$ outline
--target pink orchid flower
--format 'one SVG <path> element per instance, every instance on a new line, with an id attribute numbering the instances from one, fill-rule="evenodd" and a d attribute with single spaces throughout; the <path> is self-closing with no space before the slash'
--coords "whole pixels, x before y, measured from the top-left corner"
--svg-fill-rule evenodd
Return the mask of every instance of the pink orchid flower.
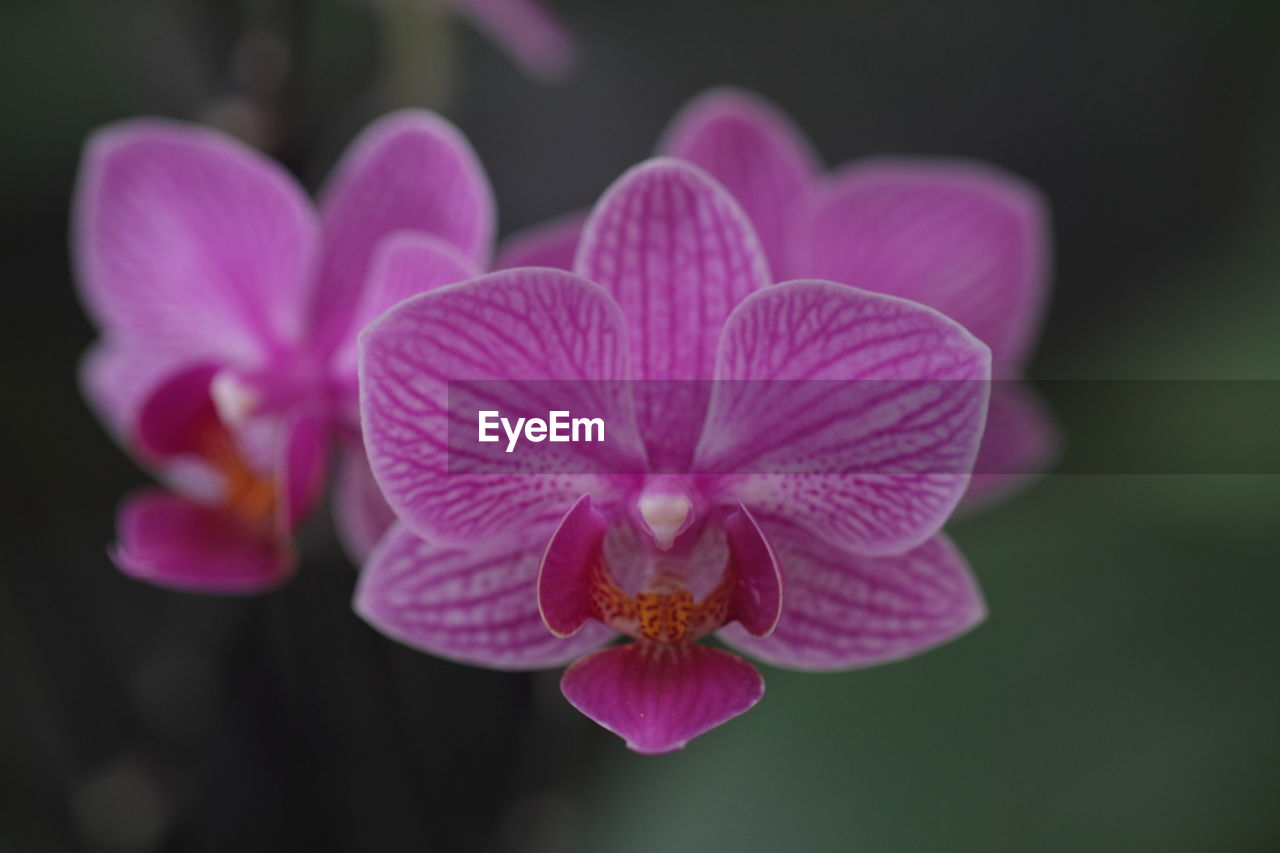
<path id="1" fill-rule="evenodd" d="M 543 668 L 575 661 L 563 675 L 562 692 L 575 707 L 643 753 L 665 753 L 750 708 L 763 694 L 762 677 L 746 659 L 696 642 L 711 634 L 756 659 L 799 669 L 843 669 L 905 657 L 950 639 L 981 621 L 983 602 L 963 558 L 938 531 L 964 491 L 984 427 L 990 351 L 959 324 L 917 303 L 815 279 L 774 284 L 751 221 L 724 188 L 695 166 L 665 157 L 633 168 L 604 195 L 585 225 L 574 269 L 516 268 L 424 293 L 388 311 L 361 334 L 361 416 L 372 469 L 399 521 L 375 550 L 361 576 L 355 607 L 374 627 L 421 650 L 463 662 L 499 668 Z M 570 444 L 556 471 L 533 475 L 514 455 L 509 470 L 450 470 L 450 388 L 478 381 L 496 408 L 520 408 L 526 381 L 556 383 L 555 408 L 601 412 L 612 433 L 609 446 Z M 390 248 L 382 274 L 405 277 L 428 261 L 427 247 L 407 237 Z M 868 394 L 753 394 L 760 381 L 789 388 L 862 387 Z M 691 402 L 678 389 L 709 387 L 707 399 Z M 635 641 L 600 648 L 619 633 Z"/>
<path id="2" fill-rule="evenodd" d="M 336 508 L 341 531 L 352 552 L 363 555 L 392 520 L 367 469 L 358 434 L 355 333 L 370 319 L 411 293 L 406 282 L 368 274 L 384 236 L 403 230 L 419 232 L 432 258 L 429 284 L 472 278 L 487 260 L 493 227 L 491 188 L 470 146 L 456 129 L 432 113 L 409 111 L 385 117 L 366 129 L 342 159 L 314 208 L 294 179 L 276 164 L 238 142 L 206 128 L 158 120 L 129 121 L 98 131 L 87 144 L 74 203 L 73 251 L 82 300 L 103 334 L 83 365 L 83 386 L 94 408 L 123 445 L 170 486 L 133 495 L 122 504 L 113 559 L 125 573 L 165 587 L 204 592 L 255 593 L 281 584 L 294 568 L 292 533 L 323 490 L 328 449 L 336 441 L 340 454 Z"/>
<path id="3" fill-rule="evenodd" d="M 776 279 L 818 277 L 920 302 L 960 322 L 992 350 L 993 383 L 986 433 L 965 504 L 968 508 L 1005 495 L 1047 467 L 1058 445 L 1054 424 L 1034 392 L 1019 380 L 1034 344 L 1048 295 L 1049 239 L 1047 213 L 1040 195 L 1024 181 L 974 162 L 902 157 L 859 161 L 824 175 L 818 156 L 791 120 L 772 104 L 746 92 L 717 88 L 694 99 L 677 116 L 661 141 L 659 152 L 697 164 L 721 182 L 742 206 L 755 226 Z M 494 268 L 539 265 L 571 269 L 583 225 L 582 216 L 570 216 L 519 235 L 504 246 Z"/>

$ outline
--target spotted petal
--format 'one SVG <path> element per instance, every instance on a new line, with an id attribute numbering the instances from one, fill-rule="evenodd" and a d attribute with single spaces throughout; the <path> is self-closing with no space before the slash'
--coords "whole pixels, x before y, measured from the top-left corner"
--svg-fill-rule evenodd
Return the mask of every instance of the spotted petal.
<path id="1" fill-rule="evenodd" d="M 571 666 L 562 677 L 561 690 L 573 706 L 599 724 L 625 739 L 629 749 L 646 754 L 659 754 L 681 749 L 689 740 L 750 709 L 764 694 L 763 680 L 751 664 L 734 654 L 692 643 L 662 644 L 642 640 L 594 652 Z"/>
<path id="2" fill-rule="evenodd" d="M 981 165 L 941 161 L 888 159 L 858 164 L 833 177 L 819 198 L 807 223 L 799 273 L 922 302 L 955 319 L 992 349 L 994 376 L 1007 379 L 1023 364 L 1034 338 L 1048 291 L 1048 233 L 1046 208 L 1036 192 L 1024 182 Z"/>
<path id="3" fill-rule="evenodd" d="M 626 389 L 618 380 L 627 376 L 624 322 L 616 304 L 598 286 L 564 271 L 525 268 L 495 273 L 415 297 L 386 313 L 363 333 L 361 365 L 362 421 L 372 469 L 392 509 L 414 530 L 439 545 L 470 542 L 519 525 L 557 521 L 579 495 L 602 487 L 597 472 L 640 469 L 643 458 Z M 458 404 L 450 411 L 451 381 L 453 392 L 484 408 L 510 414 L 561 409 L 602 418 L 609 428 L 605 443 L 537 444 L 529 455 L 503 453 L 501 443 L 483 446 L 497 451 L 488 455 L 477 442 L 476 408 Z M 546 380 L 554 381 L 554 399 L 550 399 Z M 555 459 L 555 469 L 546 467 L 546 458 Z M 450 447 L 450 428 L 458 440 Z"/>
<path id="4" fill-rule="evenodd" d="M 797 127 L 775 106 L 747 92 L 730 89 L 714 89 L 694 99 L 678 114 L 659 148 L 662 153 L 689 161 L 706 170 L 729 190 L 753 222 L 773 270 L 781 276 L 788 274 L 788 251 L 799 210 L 819 172 L 820 161 Z"/>
<path id="5" fill-rule="evenodd" d="M 391 637 L 426 652 L 460 662 L 505 669 L 535 669 L 561 665 L 606 642 L 613 633 L 595 622 L 569 640 L 553 635 L 543 623 L 537 607 L 535 581 L 543 546 L 549 530 L 529 530 L 463 548 L 430 545 L 403 525 L 396 524 L 376 549 L 362 572 L 355 600 L 356 611 L 376 628 Z"/>
<path id="6" fill-rule="evenodd" d="M 729 476 L 725 490 L 754 511 L 786 516 L 835 543 L 865 554 L 898 554 L 936 534 L 966 488 L 983 428 L 988 393 L 989 355 L 985 346 L 953 321 L 924 306 L 827 282 L 799 281 L 777 285 L 752 296 L 735 311 L 726 325 L 706 427 L 697 451 L 695 471 Z"/>
<path id="7" fill-rule="evenodd" d="M 317 231 L 313 213 L 300 188 L 283 169 L 251 149 L 210 129 L 145 119 L 117 124 L 93 134 L 85 150 L 73 210 L 73 252 L 81 294 L 90 312 L 111 339 L 139 351 L 154 350 L 171 366 L 183 361 L 213 360 L 246 366 L 261 365 L 271 353 L 299 339 L 304 330 L 306 289 L 315 258 Z"/>
<path id="8" fill-rule="evenodd" d="M 945 536 L 937 536 L 905 554 L 889 557 L 865 557 L 829 545 L 789 523 L 773 517 L 762 522 L 787 572 L 787 603 L 775 632 L 765 638 L 751 637 L 737 625 L 725 626 L 719 636 L 743 653 L 761 661 L 788 668 L 806 670 L 833 670 L 863 667 L 909 657 L 956 638 L 982 621 L 986 612 L 982 596 L 963 556 Z"/>
<path id="9" fill-rule="evenodd" d="M 494 222 L 492 194 L 486 175 L 470 144 L 454 126 L 433 113 L 408 109 L 375 121 L 355 140 L 333 172 L 320 198 L 324 246 L 323 262 L 312 300 L 316 338 L 320 345 L 335 345 L 351 328 L 353 313 L 359 303 L 375 248 L 382 239 L 399 229 L 422 231 L 440 238 L 483 267 L 488 262 Z"/>

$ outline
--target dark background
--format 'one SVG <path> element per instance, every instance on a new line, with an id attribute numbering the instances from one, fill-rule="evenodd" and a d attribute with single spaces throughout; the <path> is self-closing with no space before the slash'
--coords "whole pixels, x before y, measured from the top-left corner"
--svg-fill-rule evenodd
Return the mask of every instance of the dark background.
<path id="1" fill-rule="evenodd" d="M 1047 379 L 1280 379 L 1280 6 L 1273 2 L 1002 2 L 683 0 L 553 2 L 581 42 L 578 73 L 557 87 L 530 80 L 464 23 L 414 31 L 398 2 L 6 0 L 0 8 L 0 209 L 6 308 L 0 318 L 0 850 L 9 851 L 807 851 L 1259 851 L 1280 849 L 1280 544 L 1280 480 L 1273 476 L 1050 476 L 1016 499 L 951 528 L 981 578 L 993 615 L 975 634 L 919 659 L 862 672 L 819 676 L 765 670 L 770 692 L 758 708 L 667 758 L 638 758 L 562 702 L 555 673 L 501 674 L 440 662 L 385 641 L 349 612 L 354 569 L 341 559 L 323 517 L 306 533 L 304 570 L 283 592 L 245 601 L 165 593 L 123 578 L 104 556 L 119 495 L 145 480 L 91 418 L 75 388 L 76 361 L 93 336 L 71 290 L 65 240 L 69 193 L 83 136 L 102 122 L 146 112 L 265 129 L 277 153 L 313 190 L 351 135 L 385 107 L 413 101 L 436 104 L 473 140 L 495 184 L 504 232 L 588 204 L 621 170 L 648 155 L 672 111 L 709 84 L 734 83 L 761 91 L 795 115 L 830 164 L 882 151 L 971 156 L 996 162 L 1042 186 L 1053 206 L 1057 247 L 1055 298 L 1032 376 Z M 1090 441 L 1169 444 L 1181 438 L 1110 410 L 1098 413 Z M 280 87 L 269 88 L 273 53 L 232 56 L 248 29 L 292 46 Z M 1256 418 L 1236 427 L 1265 438 L 1279 426 Z"/>

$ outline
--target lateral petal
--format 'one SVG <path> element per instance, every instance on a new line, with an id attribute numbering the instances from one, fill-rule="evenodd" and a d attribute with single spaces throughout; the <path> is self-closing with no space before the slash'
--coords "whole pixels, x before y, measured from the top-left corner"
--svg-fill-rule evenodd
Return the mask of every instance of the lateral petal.
<path id="1" fill-rule="evenodd" d="M 774 633 L 764 638 L 751 637 L 740 625 L 728 625 L 719 632 L 721 638 L 755 659 L 783 667 L 806 670 L 837 670 L 868 666 L 915 655 L 967 632 L 985 617 L 983 598 L 964 558 L 945 536 L 936 536 L 903 555 L 866 558 L 817 539 L 798 526 L 771 517 L 763 522 L 787 575 L 787 602 Z"/>
<path id="2" fill-rule="evenodd" d="M 770 288 L 746 300 L 727 322 L 706 424 L 693 470 L 727 477 L 726 492 L 755 511 L 788 517 L 833 542 L 865 554 L 897 554 L 936 534 L 967 486 L 983 429 L 989 387 L 989 354 L 985 346 L 953 321 L 924 306 L 828 282 L 794 281 Z"/>
<path id="3" fill-rule="evenodd" d="M 597 286 L 571 274 L 548 269 L 523 268 L 496 273 L 414 297 L 385 314 L 362 334 L 361 381 L 363 431 L 372 469 L 391 508 L 413 529 L 439 545 L 471 542 L 516 526 L 557 521 L 579 495 L 605 487 L 600 472 L 638 469 L 644 464 L 627 388 L 618 380 L 627 376 L 624 322 L 616 304 Z M 483 453 L 480 444 L 450 447 L 450 427 L 475 441 L 477 421 L 465 422 L 464 404 L 449 412 L 450 390 L 483 408 L 510 413 L 561 409 L 603 419 L 610 427 L 604 443 L 538 444 L 538 452 L 518 453 Z M 547 381 L 554 381 L 555 400 L 548 399 Z"/>
<path id="4" fill-rule="evenodd" d="M 548 529 L 500 537 L 465 548 L 435 546 L 421 539 L 403 524 L 395 524 L 373 552 L 360 577 L 354 604 L 356 611 L 379 631 L 422 651 L 456 661 L 503 669 L 535 669 L 559 666 L 604 643 L 613 633 L 602 625 L 592 624 L 569 640 L 555 636 L 544 625 L 538 610 L 535 586 L 538 566 Z"/>
<path id="5" fill-rule="evenodd" d="M 355 378 L 358 361 L 357 333 L 386 311 L 409 298 L 445 285 L 460 282 L 479 276 L 482 271 L 477 263 L 444 240 L 424 232 L 399 231 L 384 239 L 375 251 L 368 278 L 353 316 L 352 327 L 355 334 L 347 335 L 335 356 L 334 365 L 338 376 Z"/>
<path id="6" fill-rule="evenodd" d="M 473 149 L 458 129 L 438 115 L 423 110 L 405 110 L 385 116 L 369 125 L 348 148 L 324 187 L 320 203 L 323 238 L 323 263 L 311 299 L 315 336 L 318 347 L 334 346 L 351 329 L 352 317 L 365 286 L 374 250 L 382 239 L 398 230 L 413 230 L 435 235 L 481 266 L 488 262 L 494 227 L 493 197 L 488 179 Z"/>

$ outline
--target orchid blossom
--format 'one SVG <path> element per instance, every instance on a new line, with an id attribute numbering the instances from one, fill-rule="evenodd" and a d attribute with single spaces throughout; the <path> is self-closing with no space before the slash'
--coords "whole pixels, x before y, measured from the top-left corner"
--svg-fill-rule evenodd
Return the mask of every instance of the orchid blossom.
<path id="1" fill-rule="evenodd" d="M 992 350 L 993 383 L 987 429 L 965 506 L 998 498 L 1046 467 L 1057 446 L 1056 428 L 1036 395 L 1020 380 L 1032 349 L 1048 294 L 1049 241 L 1046 209 L 1038 193 L 1023 181 L 988 166 L 964 161 L 904 157 L 861 160 L 824 175 L 818 156 L 793 122 L 765 100 L 737 90 L 715 89 L 696 98 L 679 113 L 659 145 L 660 152 L 696 164 L 720 181 L 749 214 L 776 279 L 817 277 L 920 302 L 960 322 Z M 572 215 L 516 236 L 501 250 L 495 268 L 540 265 L 571 269 L 584 218 Z"/>
<path id="2" fill-rule="evenodd" d="M 472 149 L 457 130 L 435 115 L 410 110 L 378 120 L 361 135 L 341 160 L 314 209 L 295 180 L 279 166 L 238 142 L 206 128 L 158 120 L 127 121 L 98 131 L 87 144 L 74 203 L 73 252 L 83 304 L 103 333 L 83 363 L 82 380 L 88 399 L 120 442 L 168 485 L 132 496 L 122 504 L 112 559 L 128 574 L 165 587 L 207 592 L 254 593 L 283 583 L 294 567 L 292 533 L 323 491 L 329 447 L 340 448 L 336 514 L 348 548 L 360 556 L 379 538 L 391 518 L 367 469 L 358 435 L 355 334 L 365 322 L 418 288 L 473 277 L 488 260 L 493 224 L 490 188 Z M 384 237 L 403 230 L 417 232 L 431 257 L 421 282 L 369 275 Z"/>
<path id="3" fill-rule="evenodd" d="M 939 530 L 963 494 L 983 430 L 990 370 L 988 348 L 956 322 L 921 304 L 818 279 L 773 284 L 766 255 L 748 217 L 725 189 L 693 165 L 665 158 L 642 164 L 619 179 L 595 207 L 579 240 L 574 272 L 523 266 L 417 295 L 387 312 L 361 334 L 361 413 L 371 468 L 399 520 L 375 550 L 361 576 L 355 607 L 374 626 L 405 643 L 452 660 L 500 668 L 543 668 L 569 663 L 561 688 L 572 705 L 643 753 L 665 753 L 750 708 L 764 694 L 762 677 L 744 657 L 697 642 L 713 634 L 738 651 L 776 665 L 804 669 L 845 669 L 909 656 L 961 634 L 983 618 L 983 601 L 962 557 Z M 514 408 L 538 382 L 557 383 L 556 408 L 600 412 L 611 430 L 608 445 L 570 444 L 553 471 L 533 472 L 514 454 L 508 468 L 469 472 L 450 469 L 450 390 L 477 382 L 496 406 Z M 383 276 L 409 277 L 430 260 L 429 245 L 408 236 L 389 248 Z M 850 393 L 822 395 L 834 382 Z"/>

